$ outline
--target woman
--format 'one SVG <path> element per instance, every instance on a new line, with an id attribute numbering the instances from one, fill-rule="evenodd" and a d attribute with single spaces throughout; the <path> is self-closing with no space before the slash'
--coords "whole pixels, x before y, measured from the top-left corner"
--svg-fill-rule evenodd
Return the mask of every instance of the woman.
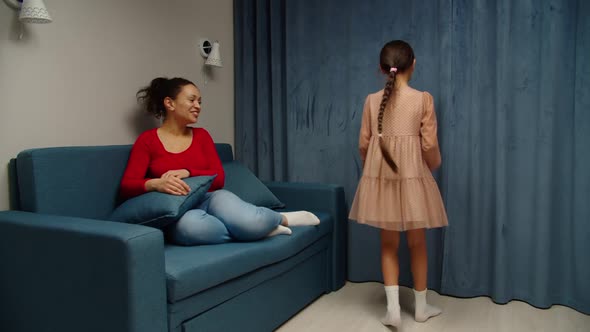
<path id="1" fill-rule="evenodd" d="M 173 195 L 187 195 L 191 189 L 182 179 L 195 176 L 217 175 L 212 184 L 204 200 L 194 209 L 189 211 L 167 230 L 173 243 L 184 245 L 217 244 L 233 240 L 244 241 L 254 241 L 269 236 L 281 234 L 292 234 L 288 226 L 317 225 L 320 221 L 314 214 L 304 211 L 279 213 L 264 207 L 257 207 L 242 200 L 234 194 L 223 189 L 225 174 L 211 137 L 205 129 L 188 127 L 197 122 L 201 109 L 201 93 L 195 84 L 183 78 L 157 78 L 137 93 L 138 100 L 150 114 L 163 119 L 162 126 L 142 133 L 135 142 L 121 183 L 121 195 L 127 199 L 151 191 L 156 191 Z"/>

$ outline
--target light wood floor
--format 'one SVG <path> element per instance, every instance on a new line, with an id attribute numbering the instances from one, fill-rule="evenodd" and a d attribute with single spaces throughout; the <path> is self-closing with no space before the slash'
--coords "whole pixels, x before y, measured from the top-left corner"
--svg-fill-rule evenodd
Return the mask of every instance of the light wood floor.
<path id="1" fill-rule="evenodd" d="M 443 332 L 483 331 L 506 332 L 548 331 L 555 332 L 590 332 L 590 316 L 564 306 L 554 306 L 549 309 L 539 309 L 519 301 L 513 301 L 505 305 L 495 304 L 489 297 L 482 297 L 466 299 L 442 296 L 433 291 L 428 291 L 428 301 L 442 308 L 443 314 L 424 323 L 417 323 L 410 312 L 413 308 L 413 294 L 411 289 L 400 286 L 400 303 L 402 310 L 402 326 L 398 331 Z M 382 325 L 379 320 L 385 310 L 386 300 L 382 284 L 372 282 L 362 283 L 348 283 L 342 289 L 321 297 L 279 328 L 277 332 L 332 332 L 395 331 L 395 328 L 389 328 Z"/>

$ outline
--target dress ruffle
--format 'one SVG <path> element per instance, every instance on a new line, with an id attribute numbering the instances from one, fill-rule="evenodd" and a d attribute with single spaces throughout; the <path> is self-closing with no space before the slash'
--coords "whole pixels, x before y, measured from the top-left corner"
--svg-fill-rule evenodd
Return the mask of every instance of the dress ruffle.
<path id="1" fill-rule="evenodd" d="M 349 217 L 357 222 L 388 230 L 403 231 L 421 228 L 434 228 L 448 225 L 447 217 L 442 199 L 437 184 L 423 158 L 419 135 L 404 135 L 400 136 L 371 137 L 363 171 L 351 209 Z M 398 167 L 398 173 L 393 172 L 384 161 L 379 143 L 380 139 L 384 140 L 385 147 L 391 154 Z"/>

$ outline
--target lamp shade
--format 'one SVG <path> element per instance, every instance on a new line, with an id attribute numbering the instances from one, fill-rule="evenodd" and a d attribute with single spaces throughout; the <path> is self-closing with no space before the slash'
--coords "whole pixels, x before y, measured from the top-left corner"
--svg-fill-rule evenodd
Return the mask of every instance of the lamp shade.
<path id="1" fill-rule="evenodd" d="M 205 65 L 213 66 L 218 67 L 222 67 L 222 62 L 221 60 L 219 46 L 220 48 L 219 42 L 215 41 L 212 46 L 211 52 L 209 54 L 205 63 Z"/>
<path id="2" fill-rule="evenodd" d="M 24 23 L 49 23 L 53 21 L 47 10 L 43 1 L 44 0 L 24 0 L 21 6 L 19 20 Z"/>

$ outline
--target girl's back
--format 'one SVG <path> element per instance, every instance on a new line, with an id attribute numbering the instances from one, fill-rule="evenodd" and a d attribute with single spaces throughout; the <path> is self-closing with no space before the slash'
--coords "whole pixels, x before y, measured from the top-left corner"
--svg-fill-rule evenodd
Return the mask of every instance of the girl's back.
<path id="1" fill-rule="evenodd" d="M 382 131 L 382 136 L 401 136 L 420 135 L 420 130 L 424 108 L 424 98 L 426 93 L 416 90 L 408 86 L 395 90 L 394 102 L 386 107 L 383 118 Z M 371 101 L 371 126 L 372 132 L 377 133 L 378 119 L 378 113 L 383 94 L 383 90 L 374 94 L 370 95 Z"/>

